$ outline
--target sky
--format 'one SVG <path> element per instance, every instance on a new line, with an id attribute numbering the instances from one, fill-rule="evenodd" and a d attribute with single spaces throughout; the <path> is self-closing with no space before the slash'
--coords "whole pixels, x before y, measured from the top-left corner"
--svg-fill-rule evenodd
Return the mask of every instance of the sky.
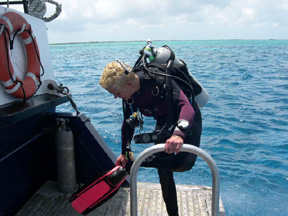
<path id="1" fill-rule="evenodd" d="M 288 0 L 64 0 L 63 0 L 54 0 L 62 5 L 62 12 L 59 17 L 52 21 L 47 23 L 48 31 L 48 35 L 50 43 L 82 42 L 99 41 L 124 41 L 145 40 L 149 38 L 156 40 L 207 40 L 230 39 L 288 39 Z M 54 8 L 51 4 L 47 3 L 48 9 L 46 16 L 50 15 L 54 12 Z"/>

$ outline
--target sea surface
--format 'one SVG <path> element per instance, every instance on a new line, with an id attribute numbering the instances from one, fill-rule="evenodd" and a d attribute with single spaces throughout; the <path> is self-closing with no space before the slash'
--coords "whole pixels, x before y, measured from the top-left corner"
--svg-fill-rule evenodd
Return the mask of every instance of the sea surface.
<path id="1" fill-rule="evenodd" d="M 201 147 L 213 157 L 219 169 L 221 178 L 220 189 L 222 199 L 227 215 L 252 216 L 288 216 L 288 210 L 288 46 L 288 40 L 212 40 L 210 41 L 156 41 L 152 43 L 156 48 L 166 44 L 173 49 L 177 57 L 182 59 L 187 63 L 189 70 L 201 83 L 209 93 L 210 99 L 207 105 L 201 109 L 203 117 L 203 129 Z M 105 65 L 117 58 L 131 65 L 136 61 L 139 55 L 139 50 L 145 46 L 146 41 L 142 42 L 120 42 L 50 45 L 56 80 L 69 88 L 80 111 L 90 117 L 95 127 L 116 155 L 120 154 L 121 145 L 120 130 L 122 122 L 122 114 L 121 99 L 116 99 L 99 86 L 99 78 Z M 212 185 L 212 178 L 210 169 L 202 159 L 198 157 L 196 164 L 191 172 L 175 173 L 176 184 Z M 156 170 L 140 168 L 138 181 L 158 183 L 158 176 Z M 133 144 L 133 151 L 136 156 L 151 144 Z M 144 128 L 146 132 L 151 132 L 155 120 L 144 118 Z M 57 108 L 59 112 L 75 112 L 68 103 Z"/>

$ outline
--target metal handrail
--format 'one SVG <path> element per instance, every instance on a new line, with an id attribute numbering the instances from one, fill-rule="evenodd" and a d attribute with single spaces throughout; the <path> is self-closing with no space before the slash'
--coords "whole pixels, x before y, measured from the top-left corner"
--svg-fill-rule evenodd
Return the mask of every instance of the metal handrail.
<path id="1" fill-rule="evenodd" d="M 208 153 L 201 149 L 192 145 L 188 144 L 183 144 L 182 148 L 180 149 L 181 153 L 182 151 L 196 154 L 206 161 L 209 166 L 211 170 L 213 179 L 212 180 L 212 206 L 211 210 L 212 212 L 212 216 L 218 216 L 219 214 L 219 199 L 220 193 L 219 195 L 220 187 L 220 180 L 218 168 L 216 165 L 215 161 L 213 159 Z M 158 144 L 144 150 L 137 158 L 134 162 L 130 171 L 130 210 L 131 216 L 137 216 L 137 173 L 140 166 L 145 159 L 155 153 L 159 152 L 164 151 L 164 148 L 165 144 Z"/>

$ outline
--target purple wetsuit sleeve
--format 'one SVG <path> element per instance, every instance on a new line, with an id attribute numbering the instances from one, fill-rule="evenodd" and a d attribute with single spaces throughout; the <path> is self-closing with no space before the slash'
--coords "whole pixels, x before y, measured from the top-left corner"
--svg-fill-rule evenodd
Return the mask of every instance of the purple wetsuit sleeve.
<path id="1" fill-rule="evenodd" d="M 180 92 L 178 106 L 180 109 L 180 113 L 178 121 L 179 120 L 187 120 L 189 123 L 188 129 L 189 128 L 193 125 L 194 118 L 195 116 L 195 112 L 192 106 L 183 92 L 180 89 Z M 182 137 L 184 140 L 186 135 L 185 131 L 182 131 L 180 130 L 176 127 L 173 133 L 173 135 L 177 135 Z"/>

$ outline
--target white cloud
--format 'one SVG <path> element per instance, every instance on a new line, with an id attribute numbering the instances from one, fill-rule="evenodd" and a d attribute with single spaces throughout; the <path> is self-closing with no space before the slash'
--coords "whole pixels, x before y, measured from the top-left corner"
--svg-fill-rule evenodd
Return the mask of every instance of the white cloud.
<path id="1" fill-rule="evenodd" d="M 276 39 L 282 39 L 287 38 L 288 8 L 288 0 L 236 0 L 232 1 L 228 0 L 178 0 L 177 2 L 170 0 L 133 0 L 129 1 L 125 0 L 87 0 L 83 1 L 69 0 L 58 0 L 63 10 L 60 16 L 55 20 L 48 24 L 50 42 L 98 41 L 117 40 L 145 40 L 147 35 L 151 35 L 156 39 L 162 40 L 201 39 L 270 39 L 272 35 Z M 272 27 L 275 32 L 270 33 Z"/>

